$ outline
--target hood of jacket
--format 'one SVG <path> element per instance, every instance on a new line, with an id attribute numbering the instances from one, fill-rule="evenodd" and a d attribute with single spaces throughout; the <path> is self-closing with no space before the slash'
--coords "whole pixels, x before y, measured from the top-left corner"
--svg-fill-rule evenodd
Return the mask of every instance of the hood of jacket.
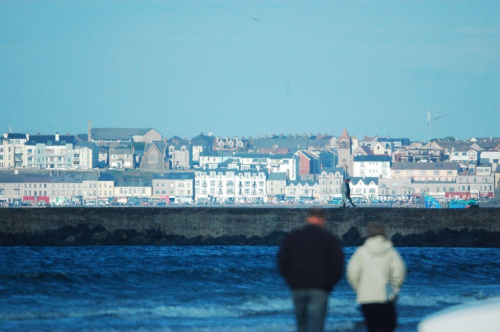
<path id="1" fill-rule="evenodd" d="M 387 239 L 384 236 L 380 235 L 379 236 L 375 236 L 367 239 L 365 242 L 364 246 L 369 252 L 371 254 L 375 256 L 382 256 L 384 255 L 393 247 L 392 242 Z"/>

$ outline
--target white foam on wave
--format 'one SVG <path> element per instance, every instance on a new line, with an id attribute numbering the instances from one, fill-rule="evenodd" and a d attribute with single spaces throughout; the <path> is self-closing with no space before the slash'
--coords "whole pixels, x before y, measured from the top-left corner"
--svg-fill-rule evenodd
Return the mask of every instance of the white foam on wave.
<path id="1" fill-rule="evenodd" d="M 328 310 L 329 314 L 346 315 L 350 316 L 351 315 L 357 315 L 358 313 L 357 308 L 356 310 L 357 304 L 354 299 L 339 298 L 334 296 L 329 298 L 328 305 Z"/>
<path id="2" fill-rule="evenodd" d="M 148 309 L 142 308 L 134 308 L 118 307 L 110 309 L 106 308 L 89 309 L 79 310 L 55 309 L 51 311 L 46 311 L 28 310 L 11 313 L 4 313 L 0 314 L 0 320 L 22 320 L 45 319 L 77 318 L 85 318 L 99 316 L 120 316 L 129 317 L 132 315 L 138 315 L 147 313 Z"/>
<path id="3" fill-rule="evenodd" d="M 153 313 L 159 316 L 171 318 L 217 318 L 238 317 L 239 313 L 232 308 L 227 306 L 215 305 L 207 304 L 203 306 L 163 306 L 157 307 L 152 310 Z"/>
<path id="4" fill-rule="evenodd" d="M 291 299 L 287 298 L 260 296 L 256 296 L 239 303 L 232 305 L 212 303 L 206 303 L 202 305 L 191 304 L 187 304 L 175 306 L 161 306 L 153 309 L 154 314 L 166 317 L 177 318 L 221 318 L 226 317 L 230 318 L 250 316 L 269 315 L 280 313 L 291 312 L 292 308 L 292 303 Z"/>
<path id="5" fill-rule="evenodd" d="M 258 316 L 270 316 L 278 314 L 293 314 L 293 302 L 291 296 L 258 296 L 250 297 L 239 303 L 233 305 L 209 302 L 205 302 L 201 304 L 193 303 L 186 303 L 172 306 L 164 305 L 157 306 L 155 303 L 144 304 L 136 306 L 98 307 L 84 307 L 79 310 L 68 310 L 68 308 L 57 308 L 47 311 L 41 311 L 34 309 L 20 312 L 4 313 L 0 313 L 0 320 L 23 320 L 46 319 L 77 318 L 100 317 L 105 316 L 124 317 L 130 319 L 138 317 L 193 318 L 232 318 Z M 337 316 L 347 316 L 356 315 L 357 313 L 355 304 L 349 299 L 342 299 L 330 297 L 329 302 L 329 314 Z"/>
<path id="6" fill-rule="evenodd" d="M 166 317 L 177 318 L 211 318 L 263 316 L 281 314 L 293 314 L 293 302 L 291 296 L 287 297 L 257 296 L 248 299 L 238 304 L 230 305 L 207 303 L 203 305 L 193 305 L 187 304 L 179 306 L 161 306 L 154 309 L 154 314 Z M 328 307 L 329 315 L 342 316 L 356 316 L 359 314 L 356 308 L 356 304 L 350 299 L 346 299 L 330 298 Z"/>

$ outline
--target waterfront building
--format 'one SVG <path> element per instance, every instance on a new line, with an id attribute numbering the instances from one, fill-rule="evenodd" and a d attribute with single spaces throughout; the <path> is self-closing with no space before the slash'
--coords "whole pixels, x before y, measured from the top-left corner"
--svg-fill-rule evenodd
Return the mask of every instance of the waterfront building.
<path id="1" fill-rule="evenodd" d="M 449 155 L 449 162 L 456 162 L 459 164 L 463 174 L 467 174 L 471 175 L 475 174 L 476 168 L 479 162 L 480 158 L 480 151 L 474 148 L 467 146 L 461 146 L 463 147 L 452 148 L 452 149 Z"/>
<path id="2" fill-rule="evenodd" d="M 287 174 L 284 172 L 272 172 L 268 175 L 267 182 L 267 196 L 269 201 L 275 202 L 279 201 L 283 201 L 285 197 L 285 193 L 288 180 Z"/>
<path id="3" fill-rule="evenodd" d="M 0 152 L 0 168 L 8 169 L 9 168 L 18 168 L 25 167 L 25 161 L 24 156 L 25 144 L 29 139 L 29 134 L 13 133 L 4 133 L 2 141 L 2 149 Z"/>
<path id="4" fill-rule="evenodd" d="M 11 203 L 21 203 L 23 198 L 24 191 L 23 190 L 23 175 L 17 174 L 0 174 L 0 204 Z"/>
<path id="5" fill-rule="evenodd" d="M 386 146 L 386 145 L 382 143 L 377 141 L 372 147 L 371 150 L 373 155 L 378 155 L 391 156 L 392 154 L 392 150 L 390 146 Z"/>
<path id="6" fill-rule="evenodd" d="M 481 151 L 480 156 L 480 162 L 481 164 L 484 163 L 499 164 L 500 160 L 500 144 L 498 150 L 488 151 Z"/>
<path id="7" fill-rule="evenodd" d="M 197 136 L 191 140 L 191 162 L 192 162 L 191 166 L 194 167 L 200 166 L 199 161 L 200 163 L 200 156 L 203 154 L 210 154 L 213 149 L 215 139 L 211 134 L 207 135 L 201 134 Z"/>
<path id="8" fill-rule="evenodd" d="M 102 205 L 108 205 L 114 202 L 114 186 L 116 181 L 115 177 L 105 173 L 100 173 L 98 180 L 97 197 L 97 204 Z"/>
<path id="9" fill-rule="evenodd" d="M 109 147 L 107 146 L 98 146 L 98 167 L 100 168 L 104 168 L 107 166 L 109 166 Z"/>
<path id="10" fill-rule="evenodd" d="M 217 152 L 204 152 L 198 155 L 198 168 L 204 168 L 206 167 L 217 168 L 219 164 L 223 163 L 224 162 L 229 159 L 233 158 L 234 154 L 229 152 L 226 152 L 221 151 Z"/>
<path id="11" fill-rule="evenodd" d="M 93 176 L 88 176 L 83 179 L 82 179 L 81 185 L 82 184 L 83 193 L 82 191 L 82 201 L 84 205 L 97 205 L 98 203 L 98 178 L 99 178 L 98 174 L 93 174 Z"/>
<path id="12" fill-rule="evenodd" d="M 257 169 L 266 169 L 268 173 L 279 172 L 284 172 L 290 180 L 295 180 L 297 176 L 297 157 L 292 154 L 279 155 L 275 155 L 255 153 L 235 153 L 221 151 L 200 155 L 199 162 L 200 167 L 216 168 L 230 160 L 239 167 L 246 167 L 251 166 Z"/>
<path id="13" fill-rule="evenodd" d="M 294 181 L 290 181 L 285 190 L 285 199 L 288 201 L 293 201 L 299 203 L 306 203 L 311 202 L 319 198 L 319 185 L 317 181 L 311 180 L 296 180 Z"/>
<path id="14" fill-rule="evenodd" d="M 27 203 L 33 205 L 47 204 L 56 205 L 69 205 L 82 204 L 85 196 L 93 197 L 93 193 L 84 193 L 84 189 L 88 192 L 94 185 L 84 185 L 84 182 L 91 183 L 99 177 L 98 173 L 90 172 L 75 172 L 53 171 L 49 172 L 41 171 L 24 171 L 26 172 L 15 174 L 0 174 L 0 194 L 0 201 L 11 203 Z"/>
<path id="15" fill-rule="evenodd" d="M 168 157 L 170 164 L 170 169 L 183 169 L 185 170 L 190 169 L 191 165 L 190 159 L 190 151 L 191 149 L 189 141 L 185 140 L 174 140 L 172 139 L 168 141 Z"/>
<path id="16" fill-rule="evenodd" d="M 494 197 L 495 187 L 495 179 L 494 174 L 484 176 L 478 175 L 461 175 L 457 177 L 456 186 L 457 191 L 458 195 L 462 194 L 462 196 L 465 194 L 472 198 L 478 199 L 482 197 Z M 447 197 L 455 195 L 452 191 Z"/>
<path id="17" fill-rule="evenodd" d="M 23 166 L 28 168 L 49 169 L 69 169 L 73 168 L 73 147 L 75 143 L 75 135 L 61 135 L 57 133 L 54 135 L 29 135 L 25 145 L 25 153 L 24 158 L 25 162 Z"/>
<path id="18" fill-rule="evenodd" d="M 146 170 L 161 171 L 169 169 L 169 163 L 167 153 L 167 144 L 164 142 L 155 142 L 151 143 L 145 143 L 144 154 L 140 162 L 140 167 L 142 170 Z"/>
<path id="19" fill-rule="evenodd" d="M 418 181 L 434 181 L 455 182 L 459 172 L 459 164 L 454 162 L 442 163 L 434 163 L 422 162 L 418 163 L 410 162 L 394 162 L 391 167 L 390 178 L 406 178 Z"/>
<path id="20" fill-rule="evenodd" d="M 155 200 L 163 201 L 168 204 L 173 203 L 192 203 L 194 198 L 194 172 L 170 172 L 168 173 L 155 174 L 155 175 L 152 181 L 152 198 Z"/>
<path id="21" fill-rule="evenodd" d="M 110 168 L 123 169 L 134 169 L 134 155 L 133 148 L 128 145 L 117 145 L 109 147 L 109 164 Z"/>
<path id="22" fill-rule="evenodd" d="M 412 184 L 412 179 L 409 177 L 399 177 L 397 178 L 383 178 L 379 179 L 378 186 L 378 197 L 383 201 L 408 200 L 415 196 L 414 193 L 414 188 Z"/>
<path id="23" fill-rule="evenodd" d="M 353 165 L 353 172 L 352 176 L 357 177 L 381 177 L 386 178 L 390 177 L 391 173 L 390 171 L 391 167 L 391 157 L 387 155 L 360 155 L 354 156 Z"/>
<path id="24" fill-rule="evenodd" d="M 241 168 L 243 169 L 233 168 L 199 169 L 195 171 L 195 200 L 201 203 L 208 202 L 212 203 L 229 202 L 234 202 L 238 203 L 251 202 L 258 203 L 266 201 L 267 197 L 266 190 L 267 170 L 248 165 Z"/>
<path id="25" fill-rule="evenodd" d="M 152 188 L 151 183 L 145 180 L 139 179 L 124 179 L 126 180 L 115 183 L 113 190 L 114 201 L 124 204 L 127 203 L 131 203 L 140 204 L 151 199 L 152 195 Z"/>
<path id="26" fill-rule="evenodd" d="M 403 146 L 397 150 L 394 154 L 394 161 L 399 162 L 410 162 L 414 163 L 423 162 L 443 162 L 446 158 L 445 153 L 445 149 L 435 141 L 426 144 L 425 145 L 420 142 L 413 142 L 407 146 Z"/>
<path id="27" fill-rule="evenodd" d="M 351 191 L 351 198 L 357 198 L 365 200 L 369 200 L 378 199 L 379 194 L 378 193 L 378 185 L 379 177 L 350 177 L 351 181 L 350 185 Z"/>
<path id="28" fill-rule="evenodd" d="M 42 169 L 91 169 L 97 167 L 97 145 L 87 142 L 76 141 L 75 135 L 61 135 L 57 133 L 54 135 L 4 134 L 0 147 L 0 168 L 19 168 Z"/>
<path id="29" fill-rule="evenodd" d="M 46 175 L 30 174 L 25 174 L 22 179 L 23 183 L 23 195 L 22 200 L 23 202 L 36 205 L 42 203 L 49 204 L 50 202 L 51 189 L 53 188 L 52 180 L 50 176 Z"/>
<path id="30" fill-rule="evenodd" d="M 232 138 L 226 137 L 224 138 L 218 137 L 215 138 L 214 146 L 214 150 L 217 151 L 240 151 L 247 150 L 248 148 L 248 140 L 242 139 L 238 137 Z"/>
<path id="31" fill-rule="evenodd" d="M 377 138 L 377 142 L 381 143 L 386 149 L 390 149 L 390 151 L 394 151 L 405 146 L 409 146 L 410 144 L 410 139 L 408 138 L 394 138 L 388 137 L 386 138 L 382 137 L 378 137 L 380 138 Z"/>
<path id="32" fill-rule="evenodd" d="M 162 141 L 163 139 L 162 134 L 153 128 L 91 128 L 90 131 L 91 136 L 88 140 L 93 142 L 100 146 L 110 146 L 125 143 L 138 142 L 147 143 L 151 143 L 155 141 Z"/>
<path id="33" fill-rule="evenodd" d="M 334 198 L 341 198 L 340 187 L 344 178 L 343 173 L 343 169 L 339 168 L 332 168 L 323 168 L 320 172 L 318 176 L 319 193 L 319 197 L 318 197 L 320 201 L 330 201 Z"/>
<path id="34" fill-rule="evenodd" d="M 477 166 L 476 165 L 476 170 L 475 175 L 482 176 L 488 176 L 493 174 L 494 168 L 495 166 L 491 163 L 483 163 Z"/>
<path id="35" fill-rule="evenodd" d="M 72 164 L 71 168 L 87 170 L 93 169 L 98 167 L 99 163 L 99 148 L 95 143 L 83 141 L 76 141 L 73 148 Z"/>
<path id="36" fill-rule="evenodd" d="M 319 158 L 319 154 L 312 151 L 308 151 L 300 150 L 295 153 L 298 160 L 298 174 L 299 176 L 311 174 L 318 174 L 321 168 L 321 166 Z"/>

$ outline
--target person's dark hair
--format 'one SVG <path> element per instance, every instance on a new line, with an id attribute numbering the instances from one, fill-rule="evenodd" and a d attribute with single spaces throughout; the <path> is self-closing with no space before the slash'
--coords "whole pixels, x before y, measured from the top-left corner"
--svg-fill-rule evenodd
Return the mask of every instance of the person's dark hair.
<path id="1" fill-rule="evenodd" d="M 325 210 L 321 208 L 315 207 L 316 208 L 311 208 L 308 210 L 307 217 L 316 217 L 322 219 L 326 219 L 326 217 Z"/>
<path id="2" fill-rule="evenodd" d="M 367 231 L 367 235 L 369 238 L 372 237 L 381 235 L 385 237 L 386 235 L 385 231 L 385 227 L 381 224 L 380 223 L 370 222 L 368 225 Z"/>

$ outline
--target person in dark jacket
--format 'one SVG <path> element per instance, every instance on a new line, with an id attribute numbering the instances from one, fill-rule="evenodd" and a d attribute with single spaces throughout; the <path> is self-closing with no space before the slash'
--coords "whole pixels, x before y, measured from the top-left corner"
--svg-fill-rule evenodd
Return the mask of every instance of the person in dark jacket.
<path id="1" fill-rule="evenodd" d="M 286 236 L 280 248 L 278 255 L 278 263 L 280 272 L 291 289 L 293 298 L 298 331 L 323 331 L 326 316 L 328 296 L 342 275 L 344 258 L 340 242 L 337 237 L 324 228 L 326 218 L 324 209 L 313 208 L 308 211 L 306 224 L 303 228 L 293 231 Z"/>

